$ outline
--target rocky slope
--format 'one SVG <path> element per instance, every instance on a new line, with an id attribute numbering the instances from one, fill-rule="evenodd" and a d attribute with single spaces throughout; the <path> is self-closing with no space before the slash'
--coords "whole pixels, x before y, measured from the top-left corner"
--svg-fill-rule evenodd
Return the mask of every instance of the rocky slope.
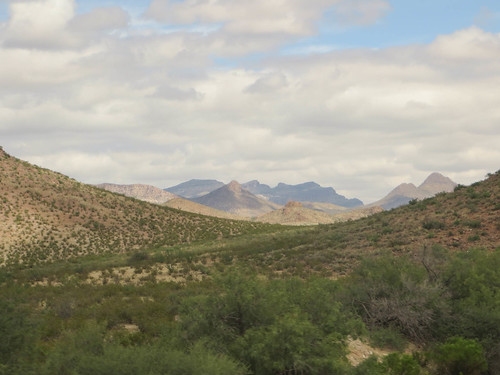
<path id="1" fill-rule="evenodd" d="M 304 203 L 290 201 L 283 208 L 272 211 L 256 218 L 256 221 L 275 224 L 300 225 L 331 224 L 350 220 L 354 220 L 369 216 L 375 213 L 383 211 L 381 207 L 362 208 L 351 210 L 346 210 L 345 212 L 334 214 L 330 214 L 320 211 L 304 207 Z"/>
<path id="2" fill-rule="evenodd" d="M 95 186 L 116 193 L 123 194 L 123 195 L 141 200 L 151 203 L 162 204 L 178 197 L 175 194 L 168 192 L 156 187 L 149 185 L 139 184 L 123 185 L 107 183 L 103 183 Z"/>

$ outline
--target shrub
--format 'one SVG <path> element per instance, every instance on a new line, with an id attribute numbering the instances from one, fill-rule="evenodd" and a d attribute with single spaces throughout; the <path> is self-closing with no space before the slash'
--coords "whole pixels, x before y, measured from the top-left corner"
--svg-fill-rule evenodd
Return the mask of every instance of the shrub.
<path id="1" fill-rule="evenodd" d="M 445 228 L 445 224 L 442 222 L 435 220 L 425 219 L 422 224 L 423 228 L 428 230 L 433 229 L 443 229 Z"/>
<path id="2" fill-rule="evenodd" d="M 475 340 L 458 337 L 452 337 L 443 344 L 437 346 L 430 355 L 437 367 L 439 374 L 446 375 L 459 375 L 464 374 L 475 375 L 479 375 L 487 369 L 487 362 L 481 346 Z"/>

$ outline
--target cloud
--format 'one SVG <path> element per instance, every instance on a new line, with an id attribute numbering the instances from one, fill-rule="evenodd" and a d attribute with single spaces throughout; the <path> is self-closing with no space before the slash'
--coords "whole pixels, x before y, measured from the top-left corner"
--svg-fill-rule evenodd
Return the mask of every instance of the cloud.
<path id="1" fill-rule="evenodd" d="M 106 7 L 93 9 L 91 12 L 75 16 L 71 21 L 69 26 L 72 31 L 83 33 L 92 33 L 101 31 L 105 31 L 124 28 L 128 25 L 129 19 L 129 14 L 119 7 L 113 6 L 115 7 Z"/>
<path id="2" fill-rule="evenodd" d="M 366 26 L 373 24 L 385 16 L 392 8 L 388 1 L 382 0 L 352 0 L 350 1 L 344 1 L 340 3 L 335 7 L 334 16 L 335 20 L 342 26 L 351 26 L 355 25 Z"/>
<path id="3" fill-rule="evenodd" d="M 467 184 L 498 168 L 500 73 L 500 35 L 475 27 L 440 36 L 430 44 L 377 49 L 332 50 L 319 54 L 272 56 L 252 65 L 226 66 L 214 63 L 214 56 L 248 56 L 255 51 L 263 52 L 290 39 L 314 33 L 318 22 L 333 5 L 349 4 L 337 1 L 289 2 L 288 13 L 278 12 L 282 3 L 257 1 L 253 7 L 242 1 L 152 2 L 147 15 L 177 27 L 175 32 L 158 31 L 158 26 L 135 34 L 134 23 L 121 8 L 98 8 L 76 16 L 72 0 L 46 0 L 11 3 L 11 19 L 6 23 L 0 46 L 0 138 L 6 151 L 40 165 L 60 171 L 85 182 L 148 183 L 164 188 L 192 178 L 214 178 L 225 181 L 258 179 L 271 185 L 281 182 L 296 183 L 312 180 L 368 202 L 378 199 L 402 181 L 419 183 L 434 169 Z M 389 10 L 382 2 L 371 2 L 379 7 L 362 8 L 363 1 L 350 2 L 356 16 L 348 21 L 363 24 L 375 22 Z M 184 23 L 221 24 L 210 32 L 192 32 Z M 39 32 L 22 34 L 22 19 Z M 56 9 L 36 11 L 50 2 Z M 124 35 L 109 32 L 123 27 Z"/>
<path id="4" fill-rule="evenodd" d="M 271 73 L 259 78 L 252 84 L 245 89 L 244 92 L 253 93 L 275 93 L 279 90 L 288 86 L 288 81 L 285 75 L 281 72 L 277 72 Z"/>
<path id="5" fill-rule="evenodd" d="M 89 44 L 94 38 L 99 37 L 100 33 L 122 28 L 127 26 L 129 18 L 128 14 L 122 9 L 118 7 L 111 7 L 97 8 L 86 14 L 75 15 L 76 4 L 74 0 L 31 0 L 21 1 L 17 0 L 9 3 L 11 17 L 4 26 L 3 43 L 6 47 L 48 50 L 80 48 Z"/>
<path id="6" fill-rule="evenodd" d="M 55 48 L 64 47 L 71 45 L 72 41 L 71 37 L 62 32 L 73 16 L 75 5 L 73 1 L 61 0 L 50 0 L 40 1 L 34 0 L 32 1 L 13 1 L 9 4 L 11 17 L 6 27 L 5 34 L 4 44 L 8 46 L 14 46 L 24 48 Z"/>

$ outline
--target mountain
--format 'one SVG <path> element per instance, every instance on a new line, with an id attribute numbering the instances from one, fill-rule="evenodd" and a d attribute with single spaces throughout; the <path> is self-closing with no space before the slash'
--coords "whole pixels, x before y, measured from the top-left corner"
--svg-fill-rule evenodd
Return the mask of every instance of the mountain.
<path id="1" fill-rule="evenodd" d="M 29 265 L 52 260 L 73 258 L 88 254 L 119 253 L 162 246 L 168 246 L 205 239 L 212 239 L 249 232 L 254 232 L 256 228 L 263 228 L 263 224 L 226 220 L 192 214 L 118 195 L 91 185 L 85 185 L 59 173 L 38 167 L 10 156 L 0 148 L 0 265 L 21 263 Z"/>
<path id="2" fill-rule="evenodd" d="M 303 203 L 290 201 L 282 208 L 270 212 L 256 218 L 256 221 L 275 224 L 300 225 L 331 224 L 350 220 L 354 220 L 369 216 L 384 210 L 380 207 L 362 208 L 351 210 L 345 210 L 345 212 L 334 214 L 330 214 L 305 207 Z"/>
<path id="3" fill-rule="evenodd" d="M 268 185 L 264 184 L 262 184 L 258 181 L 257 180 L 253 180 L 242 184 L 242 188 L 243 188 L 251 192 L 252 194 L 265 196 L 266 197 L 270 195 L 271 195 L 273 189 Z"/>
<path id="4" fill-rule="evenodd" d="M 271 189 L 268 185 L 260 184 L 258 181 L 254 180 L 241 185 L 251 193 L 263 196 L 272 202 L 283 205 L 290 201 L 297 201 L 302 202 L 307 201 L 324 203 L 328 203 L 344 207 L 355 207 L 363 205 L 363 202 L 358 199 L 349 199 L 336 193 L 334 189 L 330 187 L 322 187 L 318 184 L 314 182 L 310 182 L 294 185 L 289 185 L 284 183 L 280 183 L 275 187 Z"/>
<path id="5" fill-rule="evenodd" d="M 193 179 L 186 182 L 184 182 L 175 186 L 164 189 L 164 190 L 182 197 L 185 198 L 197 198 L 207 194 L 225 185 L 224 183 L 216 180 L 209 180 Z"/>
<path id="6" fill-rule="evenodd" d="M 244 217 L 252 217 L 259 216 L 275 209 L 280 208 L 280 206 L 274 203 L 265 200 L 256 196 L 247 190 L 243 189 L 241 185 L 235 181 L 223 186 L 216 190 L 201 197 L 191 199 L 195 202 L 220 210 Z"/>
<path id="7" fill-rule="evenodd" d="M 432 196 L 438 193 L 443 192 L 449 192 L 453 191 L 457 184 L 450 179 L 451 178 L 446 177 L 439 173 L 434 172 L 426 178 L 426 179 L 418 188 L 421 192 L 426 192 Z"/>
<path id="8" fill-rule="evenodd" d="M 458 185 L 450 179 L 438 173 L 434 172 L 426 178 L 426 180 L 418 187 L 411 183 L 402 183 L 394 189 L 386 196 L 380 200 L 373 203 L 367 206 L 379 206 L 387 210 L 407 204 L 414 199 L 423 200 L 421 199 L 429 198 L 441 192 L 451 192 Z"/>
<path id="9" fill-rule="evenodd" d="M 145 201 L 150 203 L 161 204 L 171 200 L 178 197 L 175 194 L 168 192 L 156 187 L 150 185 L 138 184 L 126 185 L 122 185 L 107 183 L 96 185 L 97 187 L 116 193 L 122 194 L 126 196 L 134 198 Z"/>
<path id="10" fill-rule="evenodd" d="M 284 207 L 267 213 L 256 218 L 256 221 L 276 224 L 299 225 L 329 224 L 336 222 L 333 216 L 323 212 L 303 207 L 302 203 L 300 202 L 289 201 Z"/>
<path id="11" fill-rule="evenodd" d="M 318 211 L 321 211 L 331 215 L 333 215 L 341 213 L 352 210 L 352 208 L 345 207 L 336 205 L 330 203 L 314 202 L 308 201 L 304 201 L 302 202 L 301 202 L 303 207 Z"/>
<path id="12" fill-rule="evenodd" d="M 201 204 L 182 198 L 177 198 L 170 200 L 163 205 L 176 209 L 189 212 L 203 215 L 236 220 L 248 220 L 248 218 L 243 217 L 236 215 L 210 207 Z"/>

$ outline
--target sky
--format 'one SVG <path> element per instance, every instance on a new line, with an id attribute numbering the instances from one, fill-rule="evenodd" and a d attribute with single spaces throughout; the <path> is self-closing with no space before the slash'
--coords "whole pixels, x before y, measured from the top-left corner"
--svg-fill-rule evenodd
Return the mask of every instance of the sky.
<path id="1" fill-rule="evenodd" d="M 475 182 L 500 169 L 500 2 L 494 0 L 169 0 L 0 0 L 0 146 L 13 156 L 62 173 L 85 183 L 150 184 L 164 189 L 193 178 L 245 182 L 255 179 L 272 186 L 280 182 L 294 184 L 311 181 L 330 187 L 349 198 L 359 198 L 367 204 L 381 198 L 401 182 L 421 183 L 431 172 L 439 172 L 464 185 Z"/>

